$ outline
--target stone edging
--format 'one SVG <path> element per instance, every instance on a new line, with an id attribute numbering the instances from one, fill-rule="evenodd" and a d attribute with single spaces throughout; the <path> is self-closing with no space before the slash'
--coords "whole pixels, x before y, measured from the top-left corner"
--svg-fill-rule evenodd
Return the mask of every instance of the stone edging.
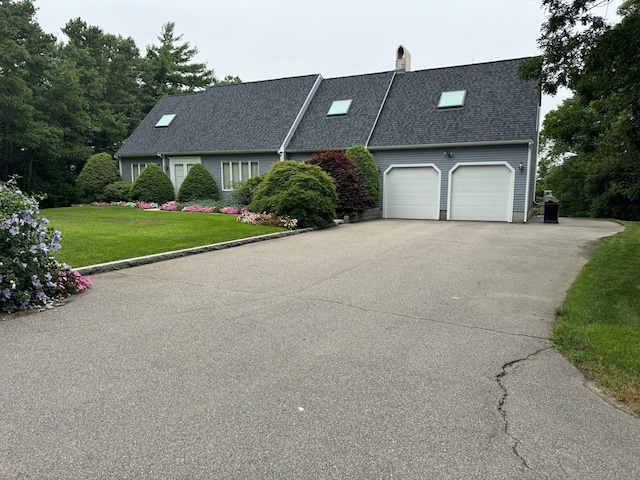
<path id="1" fill-rule="evenodd" d="M 89 275 L 149 264 L 161 261 L 173 259 L 201 253 L 225 249 L 247 244 L 309 232 L 315 230 L 314 228 L 305 228 L 301 229 L 275 233 L 224 242 L 174 251 L 128 259 L 93 265 L 74 269 L 83 275 Z"/>

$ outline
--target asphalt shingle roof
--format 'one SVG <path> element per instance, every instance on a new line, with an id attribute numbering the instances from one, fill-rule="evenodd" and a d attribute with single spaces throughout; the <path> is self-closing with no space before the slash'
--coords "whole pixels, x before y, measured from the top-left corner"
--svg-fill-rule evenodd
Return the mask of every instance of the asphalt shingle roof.
<path id="1" fill-rule="evenodd" d="M 310 75 L 282 79 L 211 87 L 202 92 L 163 97 L 117 152 L 116 156 L 131 156 L 143 154 L 230 151 L 277 151 L 288 132 L 318 76 Z M 155 128 L 155 124 L 165 114 L 177 114 L 169 128 Z"/>
<path id="2" fill-rule="evenodd" d="M 537 110 L 540 103 L 540 94 L 535 82 L 525 82 L 517 78 L 517 68 L 522 59 L 486 63 L 402 73 L 397 74 L 369 145 L 371 147 L 439 144 L 452 143 L 535 139 L 537 130 Z M 437 109 L 441 92 L 467 90 L 464 106 L 460 108 Z"/>
<path id="3" fill-rule="evenodd" d="M 397 72 L 377 124 L 376 120 L 394 72 L 386 72 L 322 80 L 287 147 L 288 152 L 347 148 L 353 145 L 365 143 L 374 125 L 375 129 L 369 144 L 370 148 L 454 143 L 529 140 L 536 139 L 540 93 L 535 83 L 518 80 L 517 68 L 522 59 L 493 62 L 410 72 Z M 160 153 L 184 153 L 278 151 L 317 79 L 318 74 L 290 78 L 211 87 L 202 92 L 164 97 L 151 111 L 117 152 L 117 156 L 139 156 Z M 439 110 L 437 106 L 442 91 L 466 90 L 464 107 Z M 327 113 L 333 101 L 353 99 L 349 112 L 345 115 L 328 117 Z M 177 114 L 172 124 L 165 128 L 155 128 L 156 123 L 164 114 Z"/>
<path id="4" fill-rule="evenodd" d="M 323 80 L 288 146 L 289 151 L 302 150 L 344 149 L 353 145 L 365 143 L 371 131 L 393 74 L 393 72 L 380 73 L 328 79 Z M 347 115 L 331 116 L 326 116 L 334 100 L 349 100 L 353 100 Z"/>

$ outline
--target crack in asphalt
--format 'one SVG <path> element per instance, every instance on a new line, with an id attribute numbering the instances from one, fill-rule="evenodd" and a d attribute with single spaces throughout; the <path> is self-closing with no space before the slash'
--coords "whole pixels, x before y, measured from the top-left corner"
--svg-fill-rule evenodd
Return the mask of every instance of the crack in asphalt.
<path id="1" fill-rule="evenodd" d="M 521 444 L 520 440 L 509 432 L 509 423 L 505 406 L 509 394 L 508 390 L 503 381 L 509 371 L 519 364 L 525 362 L 544 351 L 550 350 L 552 347 L 543 347 L 530 354 L 523 358 L 516 359 L 506 363 L 502 367 L 500 373 L 497 374 L 495 378 L 498 385 L 502 391 L 502 394 L 498 402 L 498 409 L 504 426 L 503 431 L 506 436 L 511 440 L 511 448 L 513 453 L 516 457 L 527 470 L 532 470 L 525 458 L 521 454 L 518 449 Z M 545 478 L 549 478 L 540 472 Z"/>
<path id="2" fill-rule="evenodd" d="M 370 309 L 356 305 L 332 300 L 313 298 L 301 297 L 289 294 L 280 295 L 280 296 L 305 301 L 314 301 L 339 305 L 357 309 L 366 312 L 370 312 L 388 315 L 415 320 L 421 320 L 444 325 L 455 326 L 472 330 L 477 330 L 518 337 L 529 338 L 539 340 L 548 340 L 548 338 L 539 336 L 522 333 L 516 333 L 484 327 L 470 325 L 462 323 L 452 322 L 425 317 L 416 316 L 394 312 L 390 312 L 382 310 Z"/>

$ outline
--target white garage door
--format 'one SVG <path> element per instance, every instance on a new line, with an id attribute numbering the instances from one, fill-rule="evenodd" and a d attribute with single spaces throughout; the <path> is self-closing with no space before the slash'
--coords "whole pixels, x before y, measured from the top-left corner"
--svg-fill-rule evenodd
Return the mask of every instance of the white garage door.
<path id="1" fill-rule="evenodd" d="M 465 165 L 459 166 L 452 171 L 450 178 L 450 197 L 449 219 L 454 220 L 512 221 L 513 171 L 504 164 L 498 165 Z"/>
<path id="2" fill-rule="evenodd" d="M 393 166 L 386 172 L 383 186 L 384 204 L 384 218 L 425 219 L 439 219 L 440 183 L 440 172 L 432 166 L 420 166 Z"/>

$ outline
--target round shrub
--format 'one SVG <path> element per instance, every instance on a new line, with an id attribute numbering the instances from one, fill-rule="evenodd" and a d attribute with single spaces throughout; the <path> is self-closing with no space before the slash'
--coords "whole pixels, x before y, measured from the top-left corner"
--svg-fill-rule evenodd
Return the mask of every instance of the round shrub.
<path id="1" fill-rule="evenodd" d="M 77 178 L 76 183 L 82 190 L 85 197 L 85 201 L 94 201 L 103 194 L 106 186 L 122 179 L 119 173 L 117 163 L 108 153 L 98 153 L 90 157 Z"/>
<path id="2" fill-rule="evenodd" d="M 359 168 L 358 174 L 368 194 L 369 207 L 375 205 L 380 196 L 380 184 L 379 173 L 372 154 L 367 148 L 361 145 L 349 147 L 345 152 L 346 157 L 352 160 Z"/>
<path id="3" fill-rule="evenodd" d="M 336 209 L 338 217 L 355 213 L 361 213 L 368 208 L 368 194 L 358 174 L 358 168 L 354 162 L 346 157 L 343 152 L 332 150 L 326 150 L 312 155 L 305 163 L 318 166 L 333 178 L 337 193 L 338 199 Z"/>
<path id="4" fill-rule="evenodd" d="M 169 177 L 165 174 L 160 166 L 156 164 L 149 164 L 142 172 L 134 184 L 131 190 L 131 199 L 160 204 L 174 200 L 175 196 L 173 186 Z"/>
<path id="5" fill-rule="evenodd" d="M 255 212 L 265 212 L 272 213 L 278 216 L 287 216 L 297 219 L 299 227 L 313 227 L 324 228 L 332 225 L 335 217 L 337 198 L 335 186 L 331 177 L 321 170 L 318 166 L 301 163 L 292 160 L 275 163 L 270 171 L 265 175 L 261 184 L 256 190 L 249 209 Z"/>
<path id="6" fill-rule="evenodd" d="M 180 187 L 176 199 L 179 202 L 186 202 L 195 200 L 208 199 L 219 200 L 220 196 L 217 184 L 215 180 L 203 164 L 197 163 L 190 168 L 186 177 Z"/>
<path id="7" fill-rule="evenodd" d="M 35 199 L 24 194 L 18 189 L 13 179 L 5 183 L 0 182 L 0 310 L 9 313 L 29 308 L 36 305 L 47 305 L 54 297 L 59 296 L 58 273 L 60 266 L 51 254 L 60 248 L 61 235 L 59 231 L 52 231 L 47 227 L 48 221 L 40 216 L 38 203 Z"/>
<path id="8" fill-rule="evenodd" d="M 107 202 L 114 202 L 125 201 L 125 202 L 130 200 L 130 195 L 133 183 L 121 180 L 105 186 L 103 195 L 98 199 Z"/>
<path id="9" fill-rule="evenodd" d="M 264 180 L 264 175 L 248 178 L 246 181 L 234 183 L 233 186 L 232 198 L 235 203 L 245 206 L 251 204 L 255 192 Z"/>

